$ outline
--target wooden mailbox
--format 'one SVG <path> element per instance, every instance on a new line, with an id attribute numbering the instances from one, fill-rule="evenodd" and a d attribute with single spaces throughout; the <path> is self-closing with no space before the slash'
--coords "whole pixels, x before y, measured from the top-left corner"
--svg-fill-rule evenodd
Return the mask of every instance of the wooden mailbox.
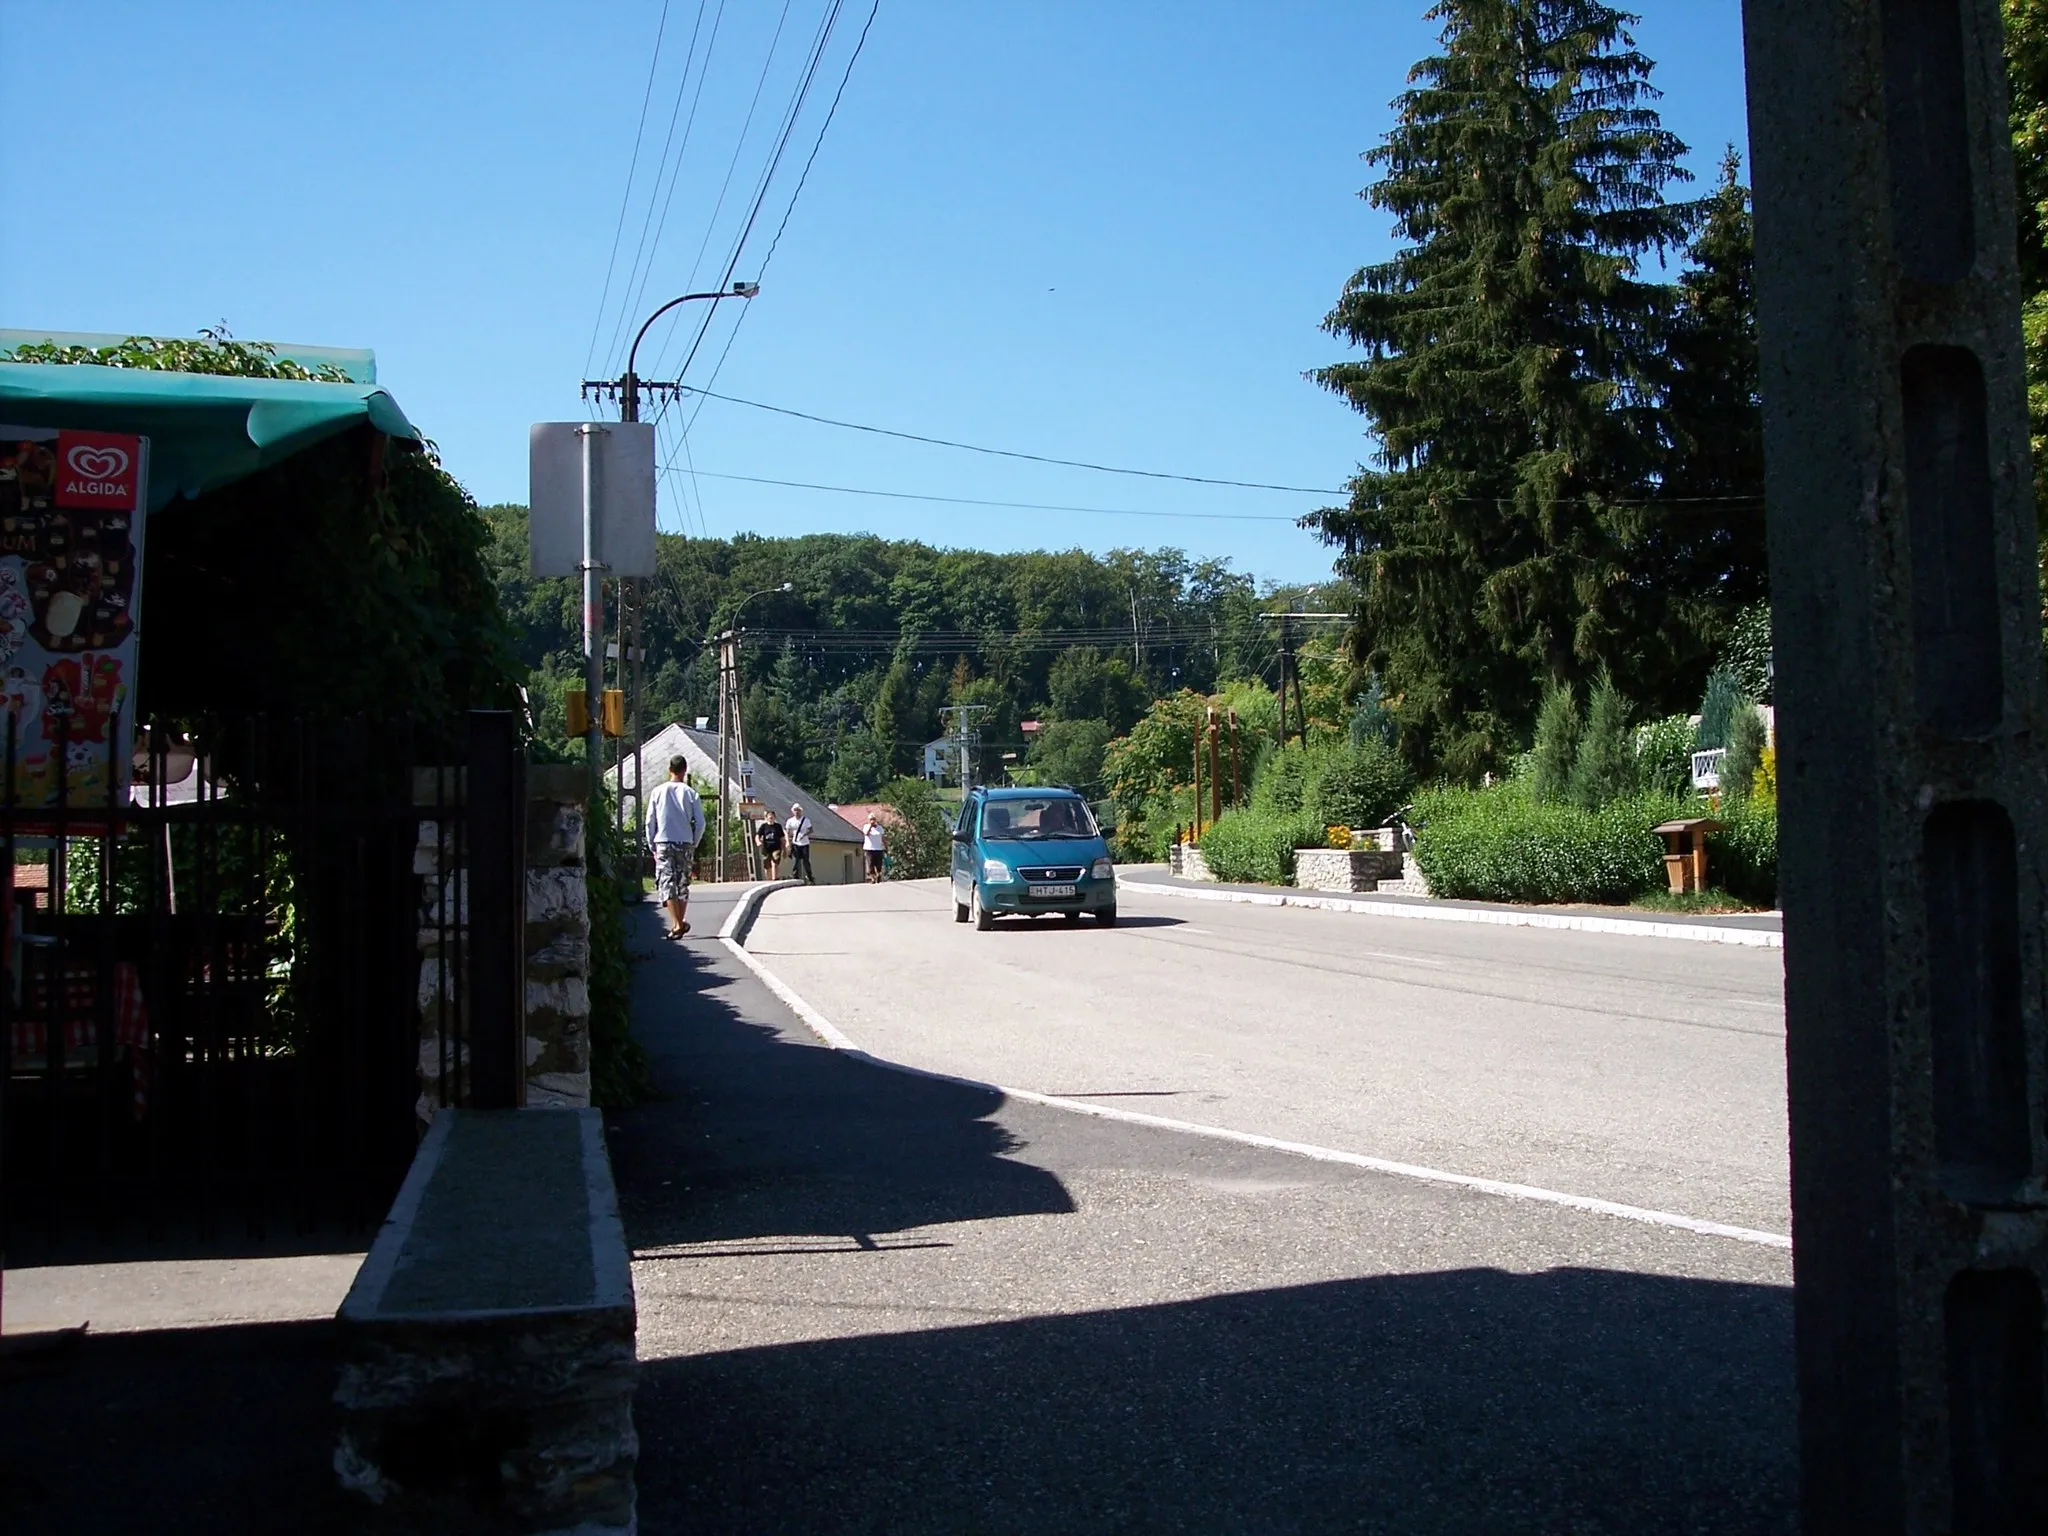
<path id="1" fill-rule="evenodd" d="M 1724 824 L 1712 818 L 1679 818 L 1660 824 L 1653 829 L 1665 842 L 1664 862 L 1671 893 L 1704 892 L 1707 888 L 1707 867 L 1706 838 L 1710 833 L 1721 830 Z"/>

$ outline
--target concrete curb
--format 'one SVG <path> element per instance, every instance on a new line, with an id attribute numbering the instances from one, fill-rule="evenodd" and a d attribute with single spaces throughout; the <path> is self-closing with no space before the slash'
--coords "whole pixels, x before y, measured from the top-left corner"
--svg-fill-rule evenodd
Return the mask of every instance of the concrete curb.
<path id="1" fill-rule="evenodd" d="M 1761 929 L 1724 927 L 1589 915 L 1427 905 L 1279 890 L 1269 893 L 1193 889 L 1130 877 L 1118 871 L 1118 886 L 1130 890 L 1190 899 L 1278 907 L 1288 906 L 1406 919 L 1489 924 L 1499 926 L 1566 930 L 1755 947 L 1783 949 L 1783 933 Z"/>
<path id="2" fill-rule="evenodd" d="M 1782 1249 L 1792 1246 L 1787 1236 L 1584 1196 L 1422 1166 L 1024 1090 L 893 1061 L 866 1051 L 745 948 L 743 940 L 767 894 L 794 882 L 755 885 L 742 893 L 719 937 L 729 952 L 831 1049 L 854 1060 L 889 1071 L 960 1085 L 1084 1116 L 1209 1138 L 1508 1199 L 1553 1205 L 1695 1234 Z"/>

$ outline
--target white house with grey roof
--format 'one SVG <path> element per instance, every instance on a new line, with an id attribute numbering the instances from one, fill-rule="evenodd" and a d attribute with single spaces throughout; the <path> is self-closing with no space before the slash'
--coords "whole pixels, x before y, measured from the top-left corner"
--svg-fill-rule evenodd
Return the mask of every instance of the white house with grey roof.
<path id="1" fill-rule="evenodd" d="M 813 824 L 812 868 L 820 884 L 856 883 L 862 879 L 860 832 L 822 801 L 802 789 L 759 755 L 751 756 L 752 796 L 784 822 L 799 804 Z M 718 732 L 696 729 L 677 722 L 664 727 L 647 740 L 637 759 L 629 754 L 621 765 L 629 788 L 643 781 L 652 786 L 667 779 L 669 760 L 679 755 L 687 760 L 692 780 L 715 786 L 719 784 Z M 738 805 L 742 796 L 736 763 L 734 781 L 722 791 L 728 804 Z M 614 781 L 619 769 L 606 770 L 607 781 Z M 715 826 L 707 825 L 707 839 L 715 836 Z M 792 865 L 785 856 L 784 874 Z"/>

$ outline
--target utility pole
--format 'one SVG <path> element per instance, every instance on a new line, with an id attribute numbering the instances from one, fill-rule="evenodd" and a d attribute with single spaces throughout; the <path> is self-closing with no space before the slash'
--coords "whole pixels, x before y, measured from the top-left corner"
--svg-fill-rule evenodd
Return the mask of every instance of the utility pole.
<path id="1" fill-rule="evenodd" d="M 1223 732 L 1217 723 L 1217 707 L 1211 704 L 1208 708 L 1208 722 L 1201 733 L 1208 738 L 1208 818 L 1211 823 L 1223 820 L 1223 774 L 1217 771 L 1217 738 Z"/>
<path id="2" fill-rule="evenodd" d="M 596 558 L 596 509 L 601 495 L 599 462 L 594 444 L 597 437 L 610 431 L 604 425 L 592 423 L 576 428 L 582 449 L 583 471 L 582 539 L 583 633 L 586 721 L 585 742 L 588 806 L 594 809 L 599 801 L 602 765 L 601 728 L 603 668 L 603 622 L 602 565 Z"/>
<path id="3" fill-rule="evenodd" d="M 736 812 L 733 765 L 733 743 L 737 712 L 733 681 L 736 671 L 736 633 L 728 628 L 716 637 L 718 664 L 717 722 L 718 726 L 718 821 L 715 848 L 717 866 L 714 878 L 721 882 L 728 878 L 729 840 L 730 819 Z"/>
<path id="4" fill-rule="evenodd" d="M 2048 726 L 2012 148 L 1999 0 L 1746 0 L 1744 29 L 1754 173 L 1756 267 L 1781 796 L 1780 835 L 1801 1515 L 1805 1536 L 1975 1536 L 2048 1530 L 2048 1404 L 2042 1348 L 2048 1229 Z"/>
<path id="5" fill-rule="evenodd" d="M 634 825 L 640 825 L 644 811 L 643 760 L 644 741 L 640 664 L 642 591 L 638 580 L 621 579 L 616 587 L 619 612 L 618 673 L 629 723 L 619 741 L 616 822 L 622 832 L 627 823 L 624 809 L 628 791 L 623 767 L 628 736 L 635 765 L 631 795 L 634 801 Z M 618 380 L 582 380 L 581 397 L 610 399 L 619 405 L 621 422 L 639 423 L 642 392 L 671 403 L 683 393 L 680 380 L 642 380 L 637 373 L 637 349 L 656 320 L 681 304 L 695 300 L 717 301 L 731 296 L 747 301 L 759 293 L 759 283 L 740 281 L 721 291 L 685 294 L 660 306 L 643 322 L 629 349 L 625 371 Z M 586 694 L 593 723 L 598 720 L 602 706 L 602 655 L 590 665 L 592 599 L 589 573 L 585 574 Z M 591 806 L 596 804 L 599 752 L 595 724 L 588 748 L 592 765 Z M 585 562 L 591 562 L 591 503 L 586 483 Z M 595 603 L 598 633 L 602 628 L 602 583 L 599 579 Z"/>
<path id="6" fill-rule="evenodd" d="M 971 789 L 973 778 L 973 754 L 979 743 L 979 732 L 974 727 L 974 721 L 979 717 L 993 712 L 993 706 L 981 705 L 953 705 L 943 709 L 941 713 L 952 717 L 955 748 L 958 755 L 961 785 L 963 796 Z"/>
<path id="7" fill-rule="evenodd" d="M 1232 771 L 1232 805 L 1237 806 L 1242 804 L 1242 789 L 1239 724 L 1235 710 L 1231 708 L 1228 712 L 1229 747 Z"/>

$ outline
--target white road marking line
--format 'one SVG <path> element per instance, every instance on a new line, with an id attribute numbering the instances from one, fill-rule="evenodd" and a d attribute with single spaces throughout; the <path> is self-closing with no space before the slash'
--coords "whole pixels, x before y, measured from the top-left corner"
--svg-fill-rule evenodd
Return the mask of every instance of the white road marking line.
<path id="1" fill-rule="evenodd" d="M 719 936 L 725 947 L 832 1049 L 884 1069 L 965 1086 L 1075 1113 L 1200 1136 L 1419 1181 L 1463 1188 L 1495 1196 L 1558 1206 L 1686 1232 L 1788 1250 L 1792 1247 L 1789 1236 L 1596 1198 L 1437 1169 L 1019 1089 L 890 1061 L 867 1052 L 746 949 L 740 937 L 753 911 L 775 886 L 761 885 L 742 892 Z"/>

